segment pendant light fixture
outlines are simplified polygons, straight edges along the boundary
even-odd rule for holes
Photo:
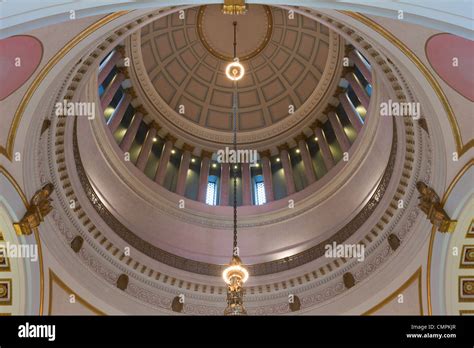
[[[224,3],[222,7],[222,11],[224,14],[231,15],[241,15],[246,13],[247,11],[247,5],[245,4],[245,0],[224,0]]]
[[[233,252],[231,262],[223,272],[223,278],[227,285],[227,307],[224,312],[225,315],[246,315],[247,313],[243,303],[243,284],[247,281],[249,274],[247,270],[243,265],[239,256],[237,222],[237,166],[233,166]],[[237,121],[238,109],[237,86],[237,81],[241,79],[245,72],[244,68],[240,63],[237,57],[236,50],[236,34],[237,22],[233,21],[234,31],[234,60],[226,67],[226,75],[233,83],[234,90],[233,93],[233,149],[237,154]]]

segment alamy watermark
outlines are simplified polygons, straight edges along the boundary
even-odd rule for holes
[[[331,244],[327,244],[325,247],[325,258],[357,258],[357,261],[362,262],[365,260],[365,246],[362,244],[337,244],[335,241]]]
[[[55,104],[55,116],[77,116],[86,117],[90,120],[93,120],[95,117],[95,102],[70,102],[64,99],[63,102],[59,102]]]
[[[27,322],[23,325],[19,325],[18,330],[18,338],[45,338],[49,341],[55,341],[56,334],[55,325],[43,325],[31,324]]]
[[[380,116],[394,116],[411,117],[415,120],[420,119],[421,115],[421,108],[420,103],[416,102],[395,102],[390,99],[386,102],[382,102],[380,105]]]
[[[258,154],[257,150],[242,149],[236,150],[227,147],[217,151],[217,163],[230,163],[234,164],[239,163],[245,163],[256,164],[258,160]]]
[[[38,261],[38,246],[35,244],[11,244],[9,241],[4,244],[0,245],[0,250],[5,257],[12,258],[29,258],[33,262]]]

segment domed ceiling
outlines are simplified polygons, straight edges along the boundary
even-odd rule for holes
[[[322,97],[330,95],[327,84],[315,93],[323,78],[332,78],[331,74],[324,74],[330,62],[333,53],[338,51],[339,41],[331,39],[336,36],[326,27],[306,17],[295,14],[291,19],[283,9],[260,5],[250,5],[247,15],[234,16],[222,14],[219,4],[186,9],[184,20],[177,13],[162,18],[144,27],[141,31],[141,53],[144,67],[153,87],[161,99],[183,118],[206,129],[228,132],[232,131],[232,83],[225,77],[225,68],[233,56],[233,21],[237,21],[237,53],[246,70],[244,78],[238,82],[239,115],[238,130],[244,132],[260,130],[292,117],[291,109],[297,110],[310,104],[302,117],[311,114],[316,104],[321,104]]]

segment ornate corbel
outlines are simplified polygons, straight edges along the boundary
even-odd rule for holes
[[[25,214],[22,219],[18,222],[13,224],[13,226],[17,235],[31,235],[36,228],[43,222],[45,217],[49,214],[52,209],[51,203],[52,199],[49,198],[51,194],[54,189],[54,187],[50,182],[41,189],[37,191],[31,199],[29,205]]]
[[[453,232],[456,226],[457,221],[449,219],[450,218],[443,208],[439,197],[434,190],[427,185],[423,182],[419,181],[416,186],[419,193],[420,193],[418,206],[421,210],[426,215],[428,220],[436,227],[438,231],[444,233],[448,232]]]

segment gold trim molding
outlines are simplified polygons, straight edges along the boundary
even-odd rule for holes
[[[396,290],[386,298],[376,305],[367,311],[362,314],[364,316],[373,314],[395,299],[399,294],[405,290],[417,280],[418,280],[418,285],[419,305],[420,315],[423,315],[422,289],[422,268],[420,267],[409,279]]]
[[[437,228],[439,232],[446,233],[450,233],[454,232],[457,222],[456,220],[452,220],[441,205],[440,199],[434,190],[423,182],[419,180],[416,185],[417,189],[420,194],[418,208],[424,213],[431,224]]]
[[[18,236],[23,235],[31,235],[35,229],[37,229],[41,223],[53,208],[52,209],[51,203],[52,199],[49,198],[53,191],[54,187],[51,183],[47,183],[44,187],[37,191],[31,199],[29,206],[26,212],[22,218],[19,222],[13,223],[14,230]]]

